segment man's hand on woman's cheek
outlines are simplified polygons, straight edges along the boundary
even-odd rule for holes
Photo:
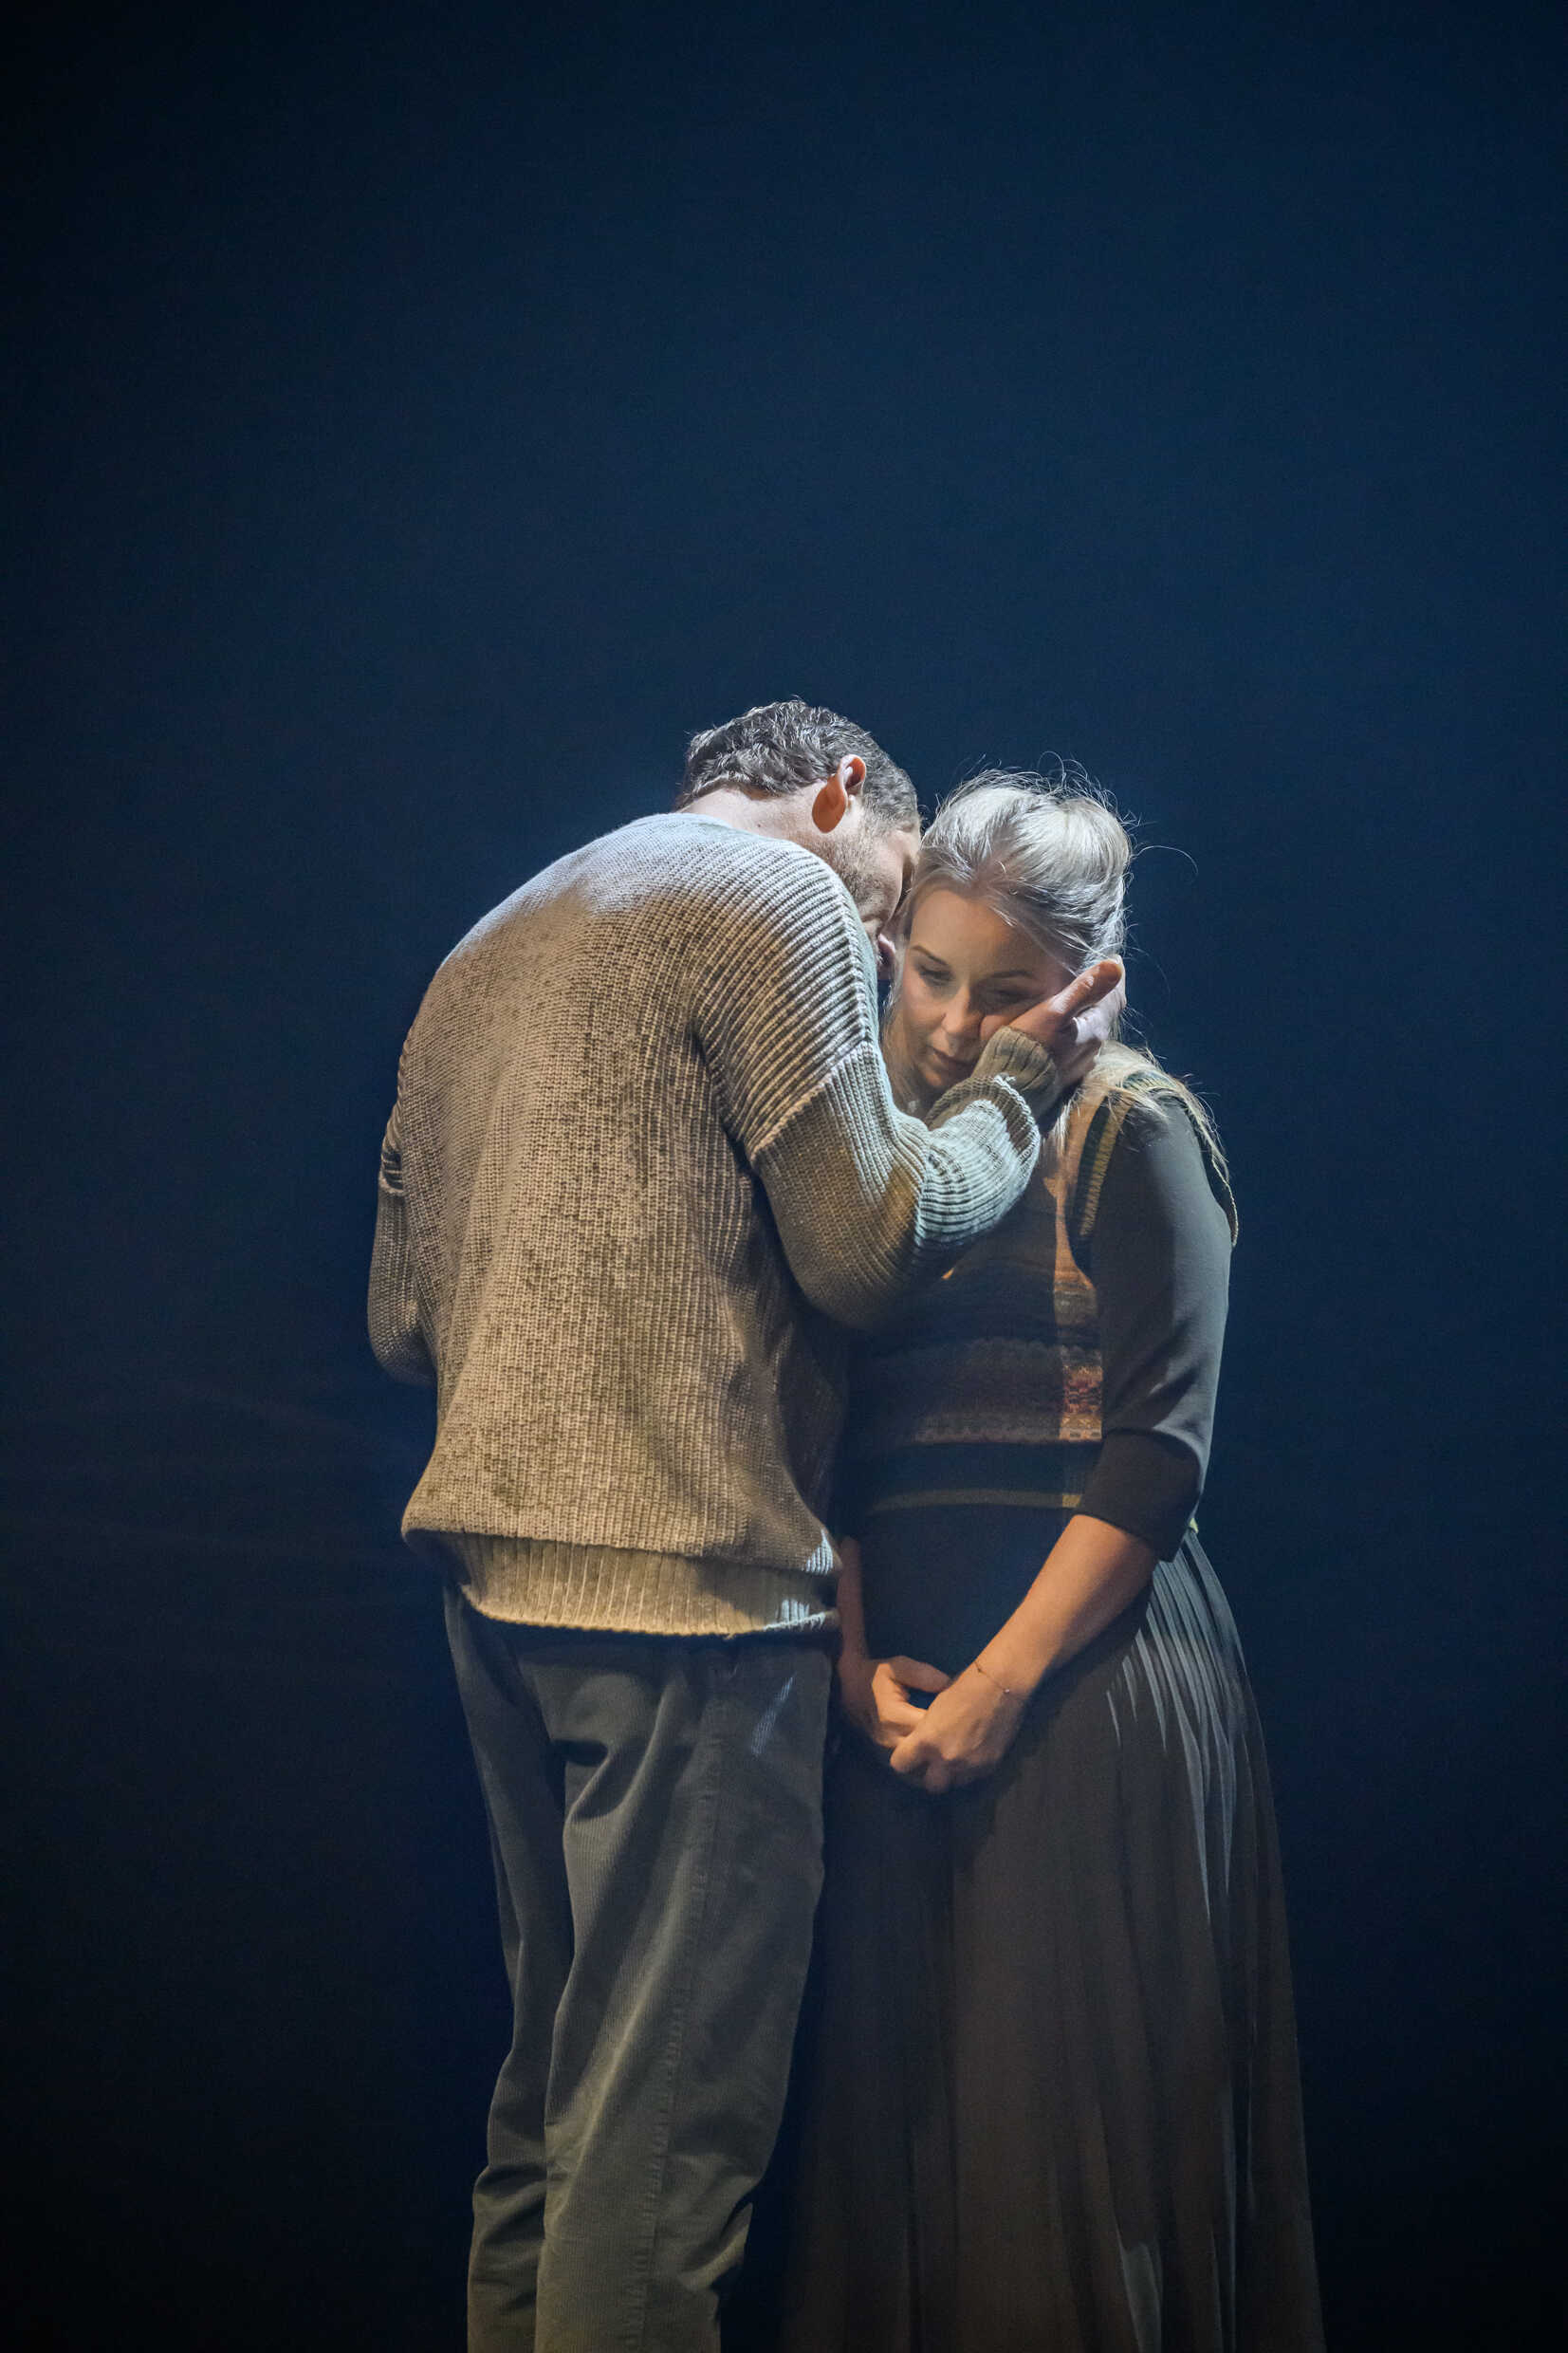
[[[1099,1047],[1109,1040],[1126,1005],[1125,968],[1118,958],[1106,958],[1084,970],[1055,995],[1003,1022],[998,1019],[990,1029],[1008,1026],[1048,1048],[1067,1084],[1075,1084],[1086,1074]]]

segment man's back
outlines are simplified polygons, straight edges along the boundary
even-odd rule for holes
[[[766,1142],[826,1070],[876,1054],[871,963],[848,896],[824,863],[802,850],[686,815],[646,819],[563,859],[484,918],[439,969],[404,1048],[397,1140],[407,1217],[414,1329],[376,1332],[382,1356],[427,1357],[438,1379],[439,1436],[404,1525],[447,1535],[475,1583],[513,1588],[509,1617],[690,1633],[802,1621],[826,1610],[828,1560],[818,1511],[841,1399],[841,1342],[794,1283],[745,1148]],[[796,1034],[803,1017],[812,1045],[803,1060]]]

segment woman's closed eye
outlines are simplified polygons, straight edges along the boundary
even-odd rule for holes
[[[913,960],[915,972],[923,984],[933,991],[952,986],[952,974],[947,967],[916,955]]]

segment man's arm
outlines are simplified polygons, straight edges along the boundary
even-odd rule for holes
[[[369,1287],[368,1320],[372,1348],[383,1367],[397,1379],[423,1385],[434,1385],[434,1373],[420,1324],[413,1276],[413,1256],[402,1177],[398,1107],[395,1104],[381,1148],[377,1216]]]
[[[1079,1074],[1109,1024],[1119,967],[1095,968],[1054,1003],[989,1039],[970,1078],[945,1097],[931,1127],[896,1110],[877,1043],[874,973],[850,900],[824,866],[810,876],[801,863],[785,919],[760,922],[748,938],[745,972],[726,972],[702,1032],[731,1132],[766,1189],[785,1256],[805,1295],[839,1323],[873,1325],[911,1282],[941,1270],[1004,1216],[1023,1193],[1039,1157],[1039,1121]],[[1054,1037],[1069,1057],[1064,1069],[1049,1048]]]

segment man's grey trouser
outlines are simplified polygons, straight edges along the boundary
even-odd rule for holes
[[[821,1878],[821,1783],[831,1659],[822,1642],[770,1636],[720,1640],[560,1632],[489,1621],[448,1587],[448,1632],[489,1816],[515,2032],[489,2114],[488,2161],[476,2184],[469,2289],[470,2353],[694,2353],[717,2346],[717,2296],[741,2261],[753,2193],[778,2133]]]

